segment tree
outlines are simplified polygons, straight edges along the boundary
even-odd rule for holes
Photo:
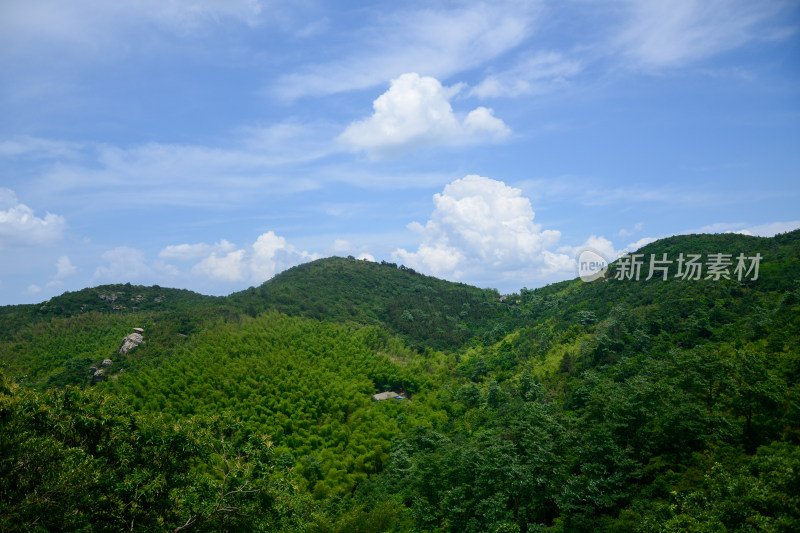
[[[291,524],[286,508],[297,507],[300,502],[284,472],[273,465],[271,442],[263,435],[243,433],[240,422],[222,417],[188,419],[172,426],[157,418],[133,413],[123,402],[71,387],[39,394],[14,384],[0,375],[0,530],[47,530],[146,531],[172,529],[179,532],[191,528],[253,530],[264,524]]]

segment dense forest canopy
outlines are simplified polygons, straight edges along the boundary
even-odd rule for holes
[[[294,267],[259,286],[225,297],[209,297],[183,290],[112,284],[64,294],[41,304],[0,307],[0,531],[98,530],[293,531],[633,531],[800,531],[800,230],[769,239],[730,234],[681,236],[660,240],[611,265],[603,278],[589,284],[577,279],[509,295],[425,276],[403,266],[344,258],[322,259]],[[688,257],[697,256],[705,269],[698,276],[685,274]],[[393,391],[405,398],[374,402],[373,394]],[[140,333],[142,341],[121,352],[122,339]],[[641,260],[641,276],[624,269]]]

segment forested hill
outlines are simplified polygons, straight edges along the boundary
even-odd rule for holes
[[[143,286],[127,283],[103,285],[72,292],[66,292],[43,303],[8,306],[0,306],[0,319],[5,327],[0,332],[0,338],[30,324],[47,321],[57,318],[66,318],[88,313],[115,314],[166,312],[190,313],[213,306],[217,306],[225,299],[202,295],[189,290],[168,288],[157,286]]]
[[[612,264],[602,278],[589,283],[576,279],[508,295],[425,276],[401,266],[342,258],[323,259],[292,268],[261,285],[223,298],[172,289],[115,284],[66,294],[35,306],[0,307],[0,530],[84,530],[315,531],[489,531],[526,532],[798,531],[800,521],[800,230],[770,238],[735,235],[688,235],[659,240]],[[143,343],[121,352],[122,337],[141,330]],[[405,395],[405,400],[371,401],[382,390]]]
[[[385,262],[377,263],[349,258],[332,257],[307,263],[292,268],[276,276],[259,287],[233,294],[229,298],[231,303],[252,316],[267,310],[274,310],[294,316],[384,326],[394,333],[402,335],[415,348],[457,348],[474,336],[490,329],[492,322],[506,312],[497,290],[485,290],[460,283],[455,283],[420,274],[404,266]]]

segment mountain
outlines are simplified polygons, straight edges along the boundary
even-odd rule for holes
[[[496,290],[484,290],[464,284],[450,282],[417,273],[412,269],[386,262],[376,263],[367,261],[333,257],[306,263],[292,268],[276,276],[259,287],[231,295],[229,301],[252,316],[269,309],[295,316],[383,326],[393,333],[404,337],[415,348],[455,348],[467,342],[505,312]]]
[[[199,530],[408,531],[795,531],[800,525],[800,230],[770,238],[728,234],[679,236],[657,241],[611,264],[603,277],[590,283],[576,279],[508,295],[425,276],[399,265],[330,257],[297,266],[258,286],[220,299],[173,289],[115,284],[66,294],[39,305],[0,308],[1,422],[0,530],[41,523],[45,529],[175,529],[185,524]],[[122,339],[140,327],[144,342],[121,354]],[[373,401],[373,394],[387,389],[404,396],[404,400]]]

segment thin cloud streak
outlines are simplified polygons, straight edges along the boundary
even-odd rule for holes
[[[356,36],[352,45],[353,51],[332,62],[306,66],[299,71],[281,76],[270,91],[281,98],[291,100],[307,96],[319,96],[369,88],[382,84],[404,72],[417,72],[443,79],[463,70],[479,66],[520,45],[532,34],[534,18],[539,10],[539,2],[511,2],[477,4],[449,11],[428,9],[398,13],[380,20],[361,36]]]
[[[775,37],[775,30],[761,28],[762,23],[774,19],[787,7],[787,3],[762,0],[673,0],[669,2],[654,2],[646,0],[627,0],[628,18],[615,43],[621,55],[631,61],[634,66],[646,69],[656,69],[680,67],[736,48],[754,39],[767,39]]]

